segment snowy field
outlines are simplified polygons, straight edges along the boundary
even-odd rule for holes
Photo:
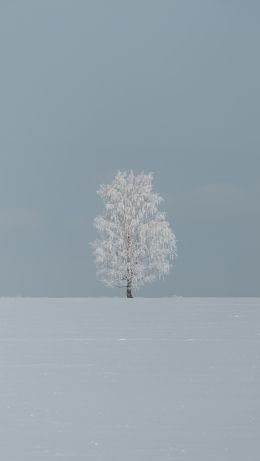
[[[0,299],[0,461],[52,461],[62,459],[69,461],[181,461],[260,461],[260,299],[254,298],[204,298],[138,299],[109,299]]]

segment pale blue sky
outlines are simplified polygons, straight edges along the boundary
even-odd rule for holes
[[[92,219],[103,210],[95,191],[102,182],[110,182],[118,169],[154,172],[156,189],[165,199],[164,207],[178,239],[179,255],[174,270],[167,279],[141,289],[138,295],[153,296],[182,295],[187,296],[259,296],[260,224],[260,67],[259,54],[260,32],[260,6],[258,1],[220,0],[127,0],[0,0],[0,54],[1,58],[0,117],[0,295],[93,296],[120,295],[120,291],[107,289],[97,281],[89,242],[95,238]]]

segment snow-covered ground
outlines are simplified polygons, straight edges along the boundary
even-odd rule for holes
[[[52,461],[64,458],[68,461],[86,460],[105,461],[260,461],[260,299],[254,298],[226,299],[208,298],[135,299],[1,299],[0,305],[0,461]]]

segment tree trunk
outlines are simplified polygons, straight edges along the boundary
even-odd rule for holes
[[[131,268],[130,270],[131,264],[131,239],[129,234],[128,233],[127,240],[127,298],[133,298],[132,291],[132,281]]]
[[[127,287],[127,298],[133,298],[132,292],[132,288],[130,284],[128,284]]]

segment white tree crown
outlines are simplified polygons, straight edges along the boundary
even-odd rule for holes
[[[128,173],[119,171],[111,184],[101,186],[97,193],[103,200],[105,204],[104,212],[95,219],[95,226],[99,234],[100,238],[93,243],[98,278],[108,286],[115,287],[128,286],[132,288],[137,288],[146,283],[151,282],[169,272],[172,265],[172,261],[177,252],[175,236],[166,219],[165,213],[161,212],[158,207],[162,201],[160,195],[154,192],[152,187],[153,175],[143,173],[135,175],[132,171]]]

